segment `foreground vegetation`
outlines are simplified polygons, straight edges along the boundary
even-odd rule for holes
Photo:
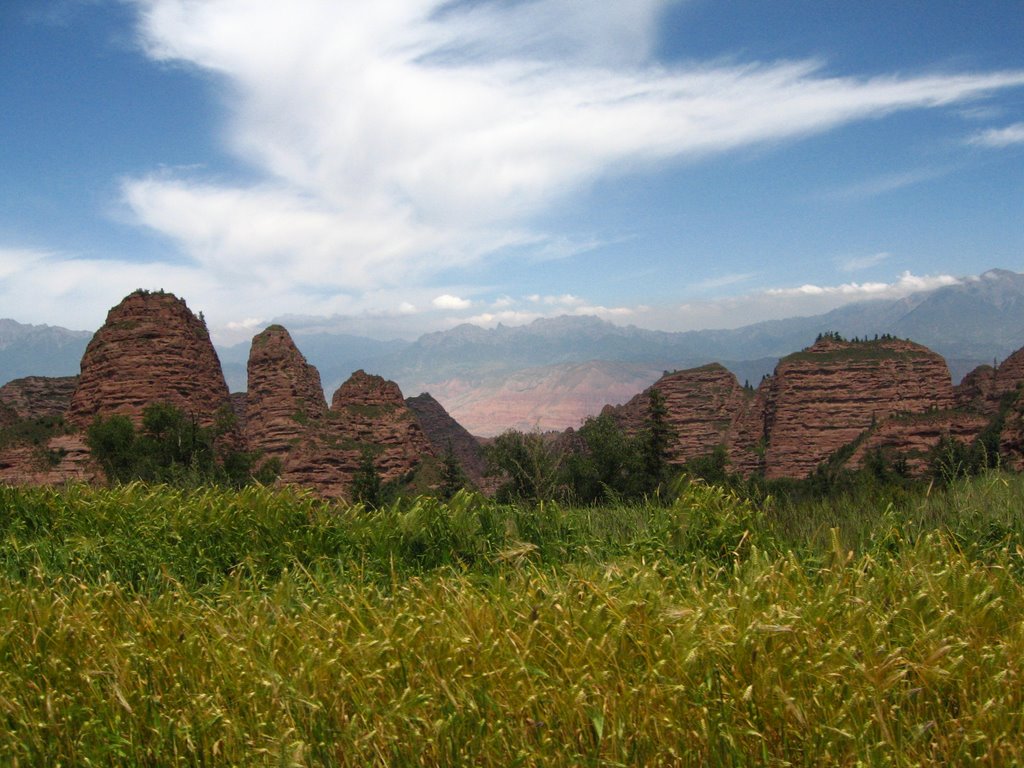
[[[919,492],[853,494],[812,502],[747,501],[731,491],[686,481],[649,503],[580,507],[502,505],[465,492],[446,502],[418,497],[376,509],[333,506],[302,493],[261,488],[180,490],[142,485],[54,490],[0,488],[0,765],[824,765],[1014,764],[1024,759],[1024,477],[989,473]]]

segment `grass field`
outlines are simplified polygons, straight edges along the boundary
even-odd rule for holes
[[[111,489],[0,489],[0,765],[823,765],[1020,764],[1024,756],[1024,477],[991,474],[923,494],[849,496],[795,506],[769,500],[757,506],[716,488],[682,484],[661,503],[576,509],[507,507],[464,493],[447,504],[420,497],[380,510],[328,505],[302,493],[262,489],[182,491],[134,485]]]

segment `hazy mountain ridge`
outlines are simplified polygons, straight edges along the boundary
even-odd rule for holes
[[[78,374],[80,360],[93,333],[89,331],[74,331],[56,326],[23,324],[10,319],[0,319],[0,384],[27,376],[60,376]]]
[[[529,389],[541,404],[565,416],[589,408],[590,390],[583,399],[571,383],[585,364],[609,389],[606,402],[615,402],[625,387],[646,379],[649,385],[660,371],[684,369],[718,361],[734,372],[739,380],[756,385],[763,374],[770,373],[779,358],[810,345],[822,331],[836,331],[847,337],[870,337],[887,333],[924,344],[947,359],[954,383],[979,364],[1003,360],[1024,343],[1024,274],[997,269],[952,285],[898,299],[855,302],[821,315],[767,321],[732,329],[668,332],[616,325],[595,317],[573,316],[540,319],[523,326],[499,325],[491,330],[464,323],[449,330],[425,334],[415,341],[382,341],[358,335],[329,333],[320,327],[294,333],[295,342],[321,374],[325,390],[332,391],[356,369],[371,370],[397,382],[408,396],[429,391],[457,418],[480,427],[477,417],[483,413],[505,411],[501,398],[519,400],[525,411],[514,423],[531,423],[547,429],[576,425],[536,421],[539,410],[526,402]],[[90,334],[46,326],[23,326],[13,321],[0,321],[0,383],[23,375],[74,375]],[[231,391],[245,390],[248,343],[217,348]],[[564,404],[576,397],[573,408]]]

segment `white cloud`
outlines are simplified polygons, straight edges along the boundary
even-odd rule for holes
[[[229,321],[225,326],[227,330],[232,331],[250,332],[262,327],[265,323],[264,319],[256,318],[246,318],[239,321]]]
[[[959,279],[949,275],[927,276],[916,276],[905,270],[894,283],[874,282],[857,283],[853,282],[830,286],[807,284],[792,288],[769,289],[764,292],[766,296],[773,297],[788,298],[829,296],[852,300],[875,298],[895,298],[917,291],[929,290],[958,283]]]
[[[448,294],[444,294],[434,298],[432,302],[433,306],[439,309],[450,310],[463,310],[472,307],[472,301]]]
[[[747,282],[757,276],[757,273],[749,272],[743,273],[728,274],[700,281],[692,286],[695,290],[703,291],[717,289]]]
[[[850,257],[839,260],[839,268],[845,272],[852,272],[864,270],[879,265],[890,258],[891,254],[887,252],[879,252],[866,256]]]
[[[437,0],[395,0],[385,3],[351,3],[332,0],[135,0],[144,47],[154,59],[185,63],[218,76],[230,95],[226,145],[263,178],[252,185],[163,173],[124,180],[124,201],[140,222],[176,241],[195,265],[223,285],[250,285],[281,298],[297,298],[281,310],[307,308],[309,291],[335,298],[313,302],[336,307],[378,291],[425,284],[443,271],[468,266],[510,246],[544,259],[585,252],[598,244],[539,231],[532,217],[606,175],[637,172],[656,164],[790,139],[903,110],[965,105],[998,89],[1024,84],[1024,72],[860,78],[827,76],[816,62],[663,66],[652,60],[659,17],[671,0],[583,3],[572,0],[460,4]],[[235,301],[240,316],[263,307],[243,304],[244,289]]]
[[[1024,122],[1009,125],[1003,128],[985,130],[975,134],[967,141],[972,144],[992,148],[1003,148],[1018,144],[1024,144]]]

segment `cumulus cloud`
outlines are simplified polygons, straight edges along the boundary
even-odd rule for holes
[[[448,294],[435,297],[432,302],[433,306],[439,309],[450,310],[463,310],[472,307],[472,301]]]
[[[768,289],[764,292],[766,296],[783,298],[831,296],[854,300],[874,298],[896,298],[913,292],[929,290],[958,283],[959,279],[949,275],[925,276],[916,276],[905,270],[893,283],[877,282],[869,282],[859,283],[853,282],[836,285],[824,285],[806,284],[791,288]]]
[[[1024,144],[1024,122],[1009,125],[1003,128],[993,128],[975,134],[969,139],[969,143],[979,146],[994,148],[1003,148],[1018,144]]]
[[[174,288],[190,298],[190,305],[194,307],[192,297],[211,294],[215,287],[209,277],[188,265],[144,264],[125,260],[77,258],[66,253],[0,247],[0,303],[6,316],[16,318],[21,322],[58,325],[75,329],[94,330],[102,324],[109,309],[126,295],[139,288],[150,289]]]
[[[369,292],[421,284],[446,271],[471,265],[513,247],[546,259],[583,252],[597,244],[549,233],[535,223],[536,214],[601,178],[767,142],[791,139],[903,110],[963,105],[1002,88],[1024,84],[1024,72],[856,78],[831,76],[814,61],[666,66],[653,60],[658,21],[670,0],[594,3],[542,0],[514,3],[450,3],[445,0],[397,0],[385,3],[340,3],[333,0],[135,0],[143,48],[156,60],[182,63],[217,77],[228,94],[227,148],[253,169],[260,180],[251,184],[163,173],[130,178],[123,183],[123,200],[141,223],[177,242],[194,264],[225,284],[264,286],[277,294],[366,296]]]

